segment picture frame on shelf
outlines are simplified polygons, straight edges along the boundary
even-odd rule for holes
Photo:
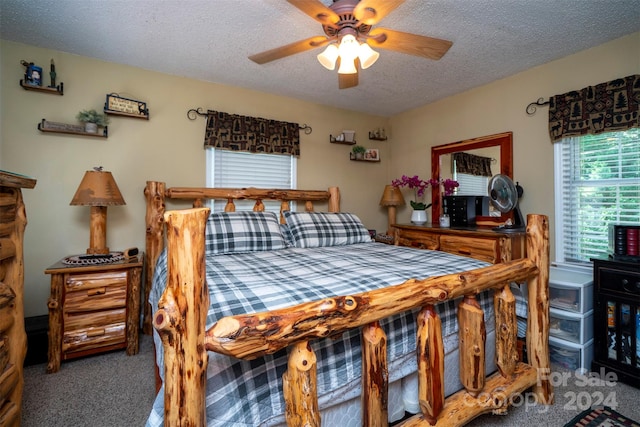
[[[379,149],[375,148],[370,148],[365,151],[364,156],[364,160],[369,161],[380,161],[380,156]]]

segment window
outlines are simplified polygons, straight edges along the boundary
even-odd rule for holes
[[[594,257],[606,257],[609,252],[608,224],[640,224],[640,130],[636,128],[630,130],[567,138],[555,143],[555,156],[556,252],[557,262],[576,263],[585,263]]]
[[[206,148],[206,183],[207,187],[232,188],[242,188],[246,187],[267,188],[296,189],[296,156],[252,153]],[[280,213],[280,203],[276,201],[265,201],[265,210]],[[252,209],[254,202],[250,201],[235,201],[238,210],[248,210]],[[213,212],[219,212],[224,210],[225,202],[212,202],[210,206]],[[294,210],[293,202],[290,207]]]

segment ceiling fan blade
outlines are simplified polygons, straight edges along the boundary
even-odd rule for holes
[[[359,82],[358,73],[354,73],[356,74],[338,74],[339,85],[339,89],[346,89],[357,86]]]
[[[367,25],[373,25],[377,23],[403,3],[405,0],[361,0],[354,9],[353,13],[357,20]]]
[[[358,71],[360,68],[360,63],[358,58],[356,58],[355,63],[356,73],[352,74],[338,74],[339,85],[339,89],[346,89],[357,86],[359,83],[359,76]],[[336,65],[339,68],[340,57]]]
[[[296,7],[309,16],[322,24],[335,28],[337,23],[340,19],[339,15],[318,0],[286,0],[291,4]]]
[[[249,59],[259,64],[262,64],[276,60],[292,55],[316,48],[325,44],[329,41],[325,36],[316,36],[283,46],[249,56]]]
[[[453,43],[450,41],[424,36],[381,28],[376,28],[369,33],[369,37],[366,42],[373,47],[375,47],[392,50],[407,54],[438,60],[449,50]]]

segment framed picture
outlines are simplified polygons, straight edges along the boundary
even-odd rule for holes
[[[373,149],[367,149],[364,154],[364,160],[369,161],[380,161],[380,158],[379,149],[371,148]]]
[[[105,113],[145,119],[149,120],[149,111],[145,102],[121,97],[114,93],[106,95],[106,100],[104,108]]]

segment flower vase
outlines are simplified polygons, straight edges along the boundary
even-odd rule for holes
[[[422,225],[426,223],[427,221],[427,214],[426,210],[416,210],[414,209],[411,216],[411,222],[414,224],[418,225]]]

